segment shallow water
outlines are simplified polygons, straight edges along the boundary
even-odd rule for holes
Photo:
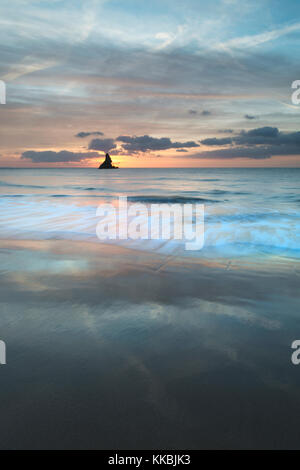
[[[291,363],[292,341],[300,338],[299,195],[299,169],[274,169],[124,170],[108,172],[87,169],[15,170],[0,170],[0,338],[7,344],[7,364],[0,367],[0,449],[106,449],[299,448],[300,367]],[[182,249],[182,240],[114,240],[101,244],[96,236],[96,209],[101,201],[115,201],[119,195],[128,195],[130,204],[138,201],[148,204],[155,202],[205,203],[205,244],[202,250],[188,252]]]
[[[0,336],[7,343],[7,365],[0,367],[0,448],[9,449],[186,449],[219,448],[299,448],[300,368],[291,363],[291,342],[300,336],[299,297],[299,272],[293,263],[273,258],[266,263],[241,265],[166,256],[91,243],[63,241],[2,241],[0,245],[1,275],[0,292]]]
[[[190,253],[183,250],[183,240],[159,241],[140,240],[108,241],[137,249],[155,251],[164,254],[177,254],[210,258],[223,257],[241,257],[250,256],[259,257],[264,254],[268,254],[294,258],[300,257],[300,169],[121,169],[117,171],[102,172],[92,169],[0,169],[0,236],[4,238],[37,239],[65,238],[72,240],[84,240],[96,241],[96,227],[99,220],[96,216],[96,208],[107,201],[115,203],[119,195],[128,197],[129,204],[140,202],[149,205],[155,203],[205,204],[205,242],[203,250]]]

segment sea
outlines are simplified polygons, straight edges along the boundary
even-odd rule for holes
[[[142,239],[111,240],[107,237],[107,243],[119,244],[138,250],[153,251],[164,254],[211,258],[222,258],[257,257],[269,255],[290,258],[300,258],[300,169],[288,168],[209,168],[125,169],[102,171],[95,169],[0,169],[0,237],[18,239],[64,239],[97,242],[96,228],[99,221],[96,212],[98,207],[108,203],[117,205],[119,196],[126,196],[129,205],[141,203],[149,207],[153,204],[180,204],[182,208],[187,204],[200,204],[204,206],[204,244],[201,249],[190,252],[184,249],[185,240],[165,239],[148,240]]]
[[[7,169],[0,169],[0,341],[6,348],[6,364],[0,364],[0,449],[109,449],[113,451],[146,449],[155,451],[172,449],[185,454],[194,449],[300,449],[300,381],[300,169],[271,168],[265,169],[124,169],[100,171],[96,169]],[[173,237],[140,238],[136,237],[99,239],[98,226],[104,206],[111,222],[121,196],[126,197],[130,210],[140,208],[139,222],[152,222],[151,205],[176,204],[181,208],[202,206],[204,217],[204,244],[198,249],[186,250],[185,239]],[[198,220],[188,216],[185,220],[192,233]],[[127,220],[122,212],[117,227],[124,229]]]

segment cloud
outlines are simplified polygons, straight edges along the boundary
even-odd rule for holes
[[[157,33],[155,36],[155,38],[161,41],[163,42],[154,49],[160,50],[158,49],[162,49],[170,45],[174,41],[175,37],[175,36],[165,32],[160,32],[162,33]]]
[[[212,146],[223,145],[227,145],[232,143],[232,138],[208,138],[201,141],[201,143],[205,145]]]
[[[185,149],[177,149],[176,152],[183,152],[184,153],[188,151]]]
[[[232,134],[233,132],[233,130],[231,129],[221,129],[217,131],[220,133],[228,133]]]
[[[300,29],[300,22],[290,25],[286,25],[282,27],[276,28],[272,30],[261,33],[255,35],[239,37],[233,39],[218,45],[223,49],[231,49],[235,48],[237,49],[248,48],[252,48],[267,42],[275,40],[281,37],[294,32],[298,32]]]
[[[208,116],[212,114],[211,112],[207,110],[203,110],[201,113],[202,116]],[[187,112],[191,115],[197,115],[198,113],[198,111],[193,109],[191,109]]]
[[[237,9],[246,3],[256,4],[256,10],[242,19],[232,11],[232,0],[221,10],[195,0],[187,1],[195,10],[191,15],[190,8],[177,1],[185,15],[177,15],[184,28],[182,35],[178,35],[177,22],[170,9],[170,24],[165,25],[160,8],[155,9],[159,14],[156,21],[143,9],[142,27],[137,27],[124,2],[113,2],[117,14],[112,14],[109,6],[105,17],[95,6],[100,0],[83,8],[73,1],[71,9],[66,7],[66,2],[55,2],[55,8],[48,2],[29,2],[20,19],[17,11],[8,4],[3,15],[0,75],[7,78],[10,91],[10,105],[0,117],[0,123],[4,137],[2,143],[4,155],[13,150],[20,153],[25,149],[42,149],[55,138],[55,149],[69,149],[69,135],[64,130],[68,124],[75,134],[82,128],[94,130],[100,128],[109,137],[112,129],[120,134],[171,136],[173,141],[196,139],[196,122],[201,121],[201,133],[208,136],[218,135],[218,131],[212,134],[212,128],[231,126],[237,133],[246,110],[272,123],[281,127],[283,119],[269,114],[282,112],[283,104],[290,103],[290,85],[292,77],[298,77],[299,65],[294,45],[299,24],[295,24],[293,8],[285,6],[287,23],[274,25],[268,16],[259,19],[259,2],[233,2]],[[285,130],[293,129],[296,112],[295,108],[284,120]],[[282,41],[272,44],[270,40],[288,33]],[[157,44],[163,45],[173,37],[174,41],[162,49],[156,48]],[[200,114],[212,108],[212,116]],[[86,136],[87,142],[101,135]],[[73,28],[67,28],[71,14]],[[83,13],[86,8],[91,10],[90,16]],[[245,29],[240,26],[246,18]],[[125,14],[117,13],[120,7]],[[252,48],[260,43],[263,47]],[[78,142],[85,138],[77,136]],[[219,49],[215,43],[223,44]],[[144,23],[147,16],[150,22]],[[129,15],[132,21],[129,27]]]
[[[256,116],[247,114],[245,114],[244,117],[245,119],[252,120],[257,119]]]
[[[115,140],[122,142],[124,148],[127,152],[131,153],[153,151],[165,150],[174,148],[177,149],[199,147],[199,144],[193,141],[181,142],[172,142],[170,138],[165,137],[161,138],[155,138],[148,135],[142,136],[120,136]]]
[[[267,159],[272,157],[272,153],[269,147],[248,148],[242,147],[237,147],[233,148],[220,149],[211,151],[207,151],[196,154],[191,155],[190,157],[195,158],[202,158],[206,159],[210,158],[215,159],[231,159],[240,158],[263,159]]]
[[[235,158],[242,158],[265,159],[273,156],[300,155],[300,132],[281,132],[278,128],[267,126],[246,131],[242,130],[237,136],[230,138],[210,138],[202,140],[200,144],[215,146],[230,145],[230,148],[226,148],[190,155],[195,158],[222,158],[226,159]]]
[[[50,151],[34,151],[26,151],[21,154],[21,159],[29,159],[35,163],[57,163],[78,162],[92,158],[99,158],[98,154],[94,152],[78,153],[71,152],[66,150],[58,151],[60,152]]]
[[[116,148],[116,145],[114,139],[113,139],[107,138],[109,139],[94,139],[89,143],[89,147],[87,147],[91,150],[96,150],[105,152],[109,152],[111,150]]]
[[[278,138],[286,135],[279,132],[278,128],[266,126],[266,127],[257,128],[247,131],[241,131],[239,135],[233,138],[233,141],[237,144],[252,145],[256,145],[269,143],[273,143],[276,145],[280,145],[282,141]]]
[[[92,135],[96,135],[103,136],[104,134],[102,132],[98,131],[86,132],[82,131],[78,133],[74,136],[80,138],[84,138]]]
[[[242,144],[247,146],[263,144],[272,143],[280,145],[283,138],[285,142],[287,137],[287,136],[292,134],[280,133],[277,128],[271,127],[265,126],[267,127],[258,128],[247,131],[242,130],[237,136],[230,138],[208,138],[200,141],[202,145],[207,145],[214,146],[221,145]],[[279,136],[281,139],[278,139]]]
[[[274,156],[300,155],[300,146],[291,145],[287,146],[283,146],[267,145],[268,146],[246,147],[236,147],[221,149],[210,151],[206,151],[201,153],[190,155],[190,157],[195,158],[200,158],[225,159],[245,158],[256,159],[268,159]]]

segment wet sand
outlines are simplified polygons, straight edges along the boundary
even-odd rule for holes
[[[250,259],[209,261],[176,258],[100,244],[63,241],[10,241],[0,240],[0,338],[7,344],[7,365],[0,367],[0,449],[142,449],[299,448],[300,382],[300,368],[291,363],[291,342],[300,338],[299,263],[274,257],[261,257],[259,262]]]

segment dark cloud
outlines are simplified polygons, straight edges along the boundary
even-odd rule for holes
[[[177,149],[176,152],[183,152],[184,153],[188,151],[185,149]]]
[[[246,114],[244,116],[245,119],[252,120],[257,119],[257,117],[252,115]]]
[[[98,154],[94,152],[78,153],[71,152],[69,151],[63,150],[58,152],[52,151],[26,151],[22,153],[21,158],[24,159],[29,159],[35,163],[58,163],[75,162],[79,162],[87,159],[94,158],[99,158]]]
[[[266,159],[271,158],[272,154],[269,147],[250,148],[238,147],[233,148],[219,149],[218,150],[208,151],[197,154],[191,155],[191,157],[196,158],[200,158],[209,159],[207,158],[216,159],[230,159],[241,158],[262,159]]]
[[[227,145],[232,143],[232,138],[208,138],[201,141],[202,144],[212,146],[223,145]]]
[[[251,145],[256,145],[270,143],[274,143],[280,146],[280,141],[279,137],[285,135],[279,132],[278,128],[274,127],[262,127],[260,128],[253,129],[249,131],[241,131],[239,135],[233,138],[233,140],[236,144]]]
[[[211,112],[207,110],[204,110],[199,113],[203,116],[208,116],[212,114]],[[193,109],[191,109],[188,111],[190,115],[197,115],[198,113],[198,111]]]
[[[262,159],[268,159],[274,156],[299,155],[300,157],[300,147],[291,145],[289,146],[284,146],[266,145],[268,146],[246,147],[234,147],[204,152],[196,154],[189,156],[195,158],[230,159],[239,158]]]
[[[300,155],[300,132],[281,132],[278,128],[265,126],[247,131],[243,130],[237,136],[230,138],[211,138],[202,140],[201,143],[205,145],[230,145],[230,148],[220,149],[199,153],[191,156],[195,158],[242,158],[265,159],[273,156]]]
[[[199,144],[193,141],[181,142],[172,142],[170,138],[165,137],[161,138],[155,138],[148,135],[142,136],[120,136],[115,140],[117,140],[123,143],[123,147],[127,152],[131,153],[152,151],[165,150],[175,148],[175,149],[188,148],[199,147]]]
[[[105,135],[103,133],[99,131],[87,132],[82,131],[78,133],[75,136],[75,137],[82,138],[88,137],[92,135],[97,135],[101,136]]]
[[[242,131],[241,133],[245,135],[252,136],[272,137],[276,137],[279,135],[279,131],[278,128],[274,127],[264,126],[266,127],[257,128],[247,131],[248,132]]]
[[[262,145],[271,144],[279,146],[285,144],[296,145],[300,145],[300,132],[281,132],[275,127],[267,127],[256,128],[248,131],[242,130],[237,136],[230,138],[210,138],[202,140],[201,139],[201,143],[205,145],[228,145],[233,144],[249,146],[258,145]]]
[[[233,130],[231,129],[221,129],[217,131],[220,133],[227,133],[232,134],[233,132]]]
[[[89,143],[89,147],[87,147],[91,150],[96,150],[105,152],[109,152],[111,150],[116,148],[116,145],[114,139],[113,139],[107,138],[109,139],[94,139]]]

